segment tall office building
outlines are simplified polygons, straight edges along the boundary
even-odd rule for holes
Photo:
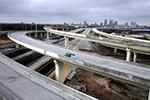
[[[85,20],[84,22],[84,26],[87,26],[87,24]]]
[[[131,26],[136,26],[136,22],[131,22]]]
[[[110,20],[109,23],[110,26],[114,25],[114,20]]]
[[[105,19],[104,22],[104,26],[107,26],[107,19]]]

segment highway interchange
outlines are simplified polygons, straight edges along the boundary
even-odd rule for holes
[[[91,71],[95,73],[98,73],[104,75],[108,77],[114,78],[118,80],[121,80],[127,82],[131,84],[134,84],[139,86],[150,87],[150,69],[146,67],[143,65],[134,64],[132,63],[120,60],[115,60],[111,58],[107,57],[99,56],[82,52],[72,50],[64,48],[59,47],[51,44],[47,44],[41,41],[26,36],[26,34],[31,33],[29,32],[15,32],[8,35],[10,39],[11,39],[17,43],[22,45],[33,50],[45,55],[52,57],[54,59],[71,64]],[[76,55],[74,56],[73,56],[70,58],[69,58],[63,55],[67,52],[74,54]],[[86,38],[86,36],[82,34],[76,34],[74,35],[77,37],[79,37],[79,39]],[[60,33],[57,31],[52,30],[52,32],[56,33]],[[67,36],[71,35],[68,33],[67,32]],[[62,36],[63,33],[64,32],[60,32]],[[74,33],[72,33],[73,35],[71,36],[72,38]],[[90,38],[86,39],[89,40]],[[99,41],[98,39],[97,41]]]

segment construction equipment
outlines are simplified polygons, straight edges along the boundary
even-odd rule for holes
[[[66,52],[65,56],[67,57],[71,57],[71,55],[75,56],[76,55],[68,52]]]

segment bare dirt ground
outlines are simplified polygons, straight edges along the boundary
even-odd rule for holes
[[[6,44],[4,43],[14,42],[12,40],[8,39],[2,39],[1,41],[0,39],[0,44]]]
[[[87,94],[99,99],[100,100],[147,100],[148,91],[137,87],[128,85],[120,82],[116,81],[113,80],[96,74],[94,74],[88,71],[79,68],[78,67],[76,76],[70,81],[65,81],[65,84],[76,89]],[[81,87],[79,88],[77,89],[77,87]]]

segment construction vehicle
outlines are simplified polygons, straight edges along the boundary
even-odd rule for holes
[[[71,57],[71,55],[75,56],[76,55],[68,52],[66,52],[65,56],[67,57]]]

